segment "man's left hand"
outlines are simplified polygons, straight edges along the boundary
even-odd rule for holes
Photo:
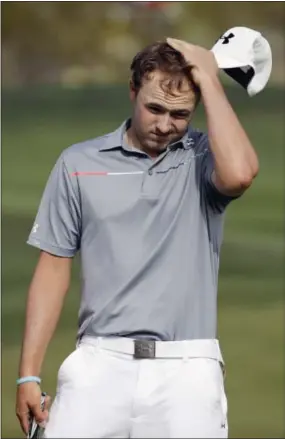
[[[176,50],[180,52],[184,57],[186,61],[191,69],[192,76],[195,83],[199,88],[203,77],[217,78],[219,69],[214,55],[212,52],[202,47],[195,45],[189,43],[181,40],[171,38],[167,38],[167,43]]]

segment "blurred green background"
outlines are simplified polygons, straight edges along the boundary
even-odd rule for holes
[[[209,2],[180,2],[177,11],[172,3],[149,7],[148,2],[124,6],[113,3],[80,2],[32,2],[10,2],[2,6],[3,53],[2,110],[2,372],[2,438],[22,437],[14,412],[15,398],[15,386],[23,326],[26,294],[38,255],[38,251],[24,244],[31,228],[48,174],[61,151],[73,143],[100,135],[116,128],[130,113],[127,91],[128,67],[132,57],[145,43],[169,35],[202,41],[209,45],[227,28],[239,24],[265,30],[272,45],[274,66],[270,83],[264,92],[251,99],[236,85],[224,78],[227,93],[259,155],[260,161],[260,173],[251,189],[239,200],[230,205],[227,215],[221,261],[219,288],[219,336],[227,366],[226,388],[229,402],[229,433],[231,438],[284,438],[284,276],[284,163],[285,119],[283,74],[285,69],[278,55],[284,46],[279,27],[281,9],[277,9],[276,2],[252,2],[235,2],[234,11],[227,6],[227,2],[216,3],[216,9]],[[74,347],[80,290],[78,277],[79,265],[76,257],[71,288],[58,329],[48,351],[43,370],[44,389],[54,396],[58,366]],[[199,108],[194,123],[199,128],[205,128],[203,109]],[[115,38],[122,42],[124,57],[120,57],[112,45]],[[122,41],[132,41],[127,50]],[[75,22],[78,39],[73,36]],[[93,27],[89,18],[93,10]],[[235,23],[231,17],[235,11]],[[149,27],[142,26],[147,20]],[[111,70],[108,77],[104,73]]]

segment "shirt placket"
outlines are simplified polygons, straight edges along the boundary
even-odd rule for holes
[[[171,151],[168,150],[160,156],[154,161],[152,160],[150,165],[148,167],[144,174],[142,179],[141,192],[141,196],[145,198],[157,198],[158,194],[160,190],[157,180],[157,177],[156,170],[159,165]]]

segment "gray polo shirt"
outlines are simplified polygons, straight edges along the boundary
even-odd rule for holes
[[[71,146],[62,152],[49,177],[29,239],[28,243],[49,253],[64,257],[72,257],[80,250],[82,280],[78,335],[145,337],[164,341],[216,337],[218,267],[225,208],[232,198],[220,194],[212,183],[213,160],[209,147],[207,135],[191,128],[181,141],[172,145],[155,160],[147,155],[124,144],[123,137],[128,122],[124,122],[116,131],[101,137]]]

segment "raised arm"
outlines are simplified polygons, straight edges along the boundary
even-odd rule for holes
[[[251,184],[258,171],[258,161],[257,156],[250,141],[238,119],[224,92],[223,88],[217,77],[201,74],[200,79],[200,89],[207,119],[208,135],[210,146],[214,159],[214,172],[212,176],[213,182],[217,188],[221,192],[227,195],[239,195],[245,191]]]
[[[258,158],[250,141],[227,98],[218,77],[218,67],[212,52],[201,47],[192,45],[183,41],[172,39],[167,39],[168,43],[183,54],[191,69],[193,79],[200,90],[206,114],[209,142],[214,161],[214,171],[212,175],[213,182],[217,189],[223,194],[233,196],[242,194],[251,184],[258,171]]]

